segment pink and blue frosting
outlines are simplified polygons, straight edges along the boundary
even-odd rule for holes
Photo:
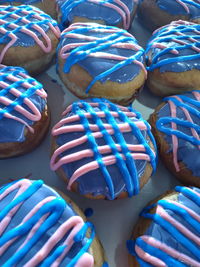
[[[193,70],[195,69],[200,70],[200,25],[189,22],[183,21],[175,21],[168,25],[162,27],[154,32],[152,37],[148,43],[146,48],[147,62],[147,69],[151,72],[158,68],[160,72],[183,72]]]
[[[54,127],[52,131],[57,147],[54,152],[51,159],[51,169],[55,171],[61,167],[68,179],[68,189],[70,190],[75,181],[78,185],[78,190],[80,194],[91,194],[95,196],[102,195],[109,199],[114,199],[123,192],[127,192],[128,196],[130,197],[139,193],[140,185],[140,180],[146,169],[147,163],[151,165],[153,172],[156,168],[156,145],[150,129],[150,125],[142,118],[140,113],[130,107],[124,107],[116,105],[104,99],[91,99],[87,101],[78,101],[69,106],[63,114],[63,118]],[[154,149],[151,147],[150,142],[154,145]]]
[[[83,266],[93,267],[93,256],[87,253],[95,236],[94,226],[89,222],[84,222],[82,218],[74,211],[73,207],[62,198],[56,191],[44,184],[42,180],[33,181],[22,179],[5,185],[0,188],[0,230],[1,234],[0,238],[1,266],[50,266],[55,263],[62,267],[63,266],[72,267],[82,263],[87,264]]]
[[[123,28],[128,29],[130,26],[132,13],[136,7],[138,0],[97,0],[57,0],[58,7],[61,13],[61,24],[65,27],[72,23],[75,17],[81,17],[86,18],[90,20],[99,20],[103,21],[107,25],[116,26],[122,22]]]
[[[189,266],[199,267],[200,263],[200,189],[196,188],[190,188],[177,186],[174,190],[178,193],[177,200],[171,199],[164,199],[160,200],[155,204],[146,207],[140,214],[143,218],[151,220],[150,225],[142,236],[140,236],[135,240],[128,241],[127,244],[130,254],[136,258],[140,266],[150,267],[155,266],[163,266],[191,267]],[[154,208],[156,209],[155,213],[150,212]]]
[[[144,71],[146,75],[146,70],[143,64],[144,62],[144,52],[143,48],[139,46],[135,38],[125,30],[119,29],[114,27],[101,25],[93,23],[75,23],[62,32],[60,41],[57,52],[59,57],[65,61],[63,69],[63,73],[69,73],[72,67],[77,64],[89,73],[89,75],[93,78],[86,90],[87,94],[93,85],[98,81],[102,83],[109,81],[120,83],[125,83],[131,81],[142,71]]]
[[[25,139],[25,130],[31,131],[33,134],[34,132],[32,125],[41,119],[41,115],[45,108],[47,104],[46,99],[47,95],[43,88],[41,84],[33,78],[31,78],[23,68],[17,67],[7,67],[0,64],[0,143],[15,142],[23,142]]]

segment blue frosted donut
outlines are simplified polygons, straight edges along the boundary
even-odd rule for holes
[[[1,22],[0,33],[0,63],[6,65],[15,65],[23,67],[33,74],[38,74],[42,71],[50,64],[52,59],[55,54],[55,50],[58,43],[58,39],[60,36],[60,31],[57,25],[57,22],[53,20],[50,16],[46,14],[37,8],[29,5],[23,5],[21,6],[0,6],[0,18]]]
[[[127,245],[130,253],[130,266],[139,267],[146,267],[163,266],[168,267],[172,266],[181,267],[198,267],[200,263],[200,246],[199,242],[200,238],[200,189],[193,187],[183,187],[177,186],[174,191],[169,191],[160,197],[156,201],[152,201],[148,206],[144,208],[140,215],[141,217],[135,227],[133,233],[132,240],[127,241]]]
[[[130,107],[124,107],[116,105],[104,99],[91,99],[87,101],[77,101],[67,108],[63,114],[63,118],[55,125],[52,131],[53,139],[53,145],[52,149],[53,153],[51,160],[51,169],[58,172],[61,177],[64,178],[68,185],[68,190],[74,190],[87,197],[113,199],[128,196],[130,197],[137,194],[147,181],[156,167],[156,147],[153,135],[152,136],[149,124],[142,118],[140,113]]]
[[[141,0],[139,5],[138,12],[140,18],[144,25],[151,30],[154,30],[171,22],[179,19],[193,22],[198,23],[200,23],[200,1],[198,0]]]
[[[153,33],[152,37],[148,43],[146,49],[147,61],[148,79],[147,83],[151,91],[156,94],[163,96],[180,93],[194,89],[199,89],[200,77],[199,75],[200,71],[200,25],[189,22],[181,21],[175,21],[168,25],[164,26]]]
[[[41,180],[34,181],[25,179],[21,179],[0,187],[0,223],[1,235],[0,239],[1,259],[1,266],[51,266],[54,264],[61,267],[85,266],[92,267],[95,260],[95,266],[99,267],[103,266],[104,259],[99,242],[95,236],[94,226],[89,222],[84,222],[84,216],[77,206],[68,198],[64,195],[62,196],[53,189],[48,186]]]
[[[80,98],[93,97],[103,97],[115,102],[125,104],[129,103],[134,99],[135,95],[144,84],[146,77],[146,69],[144,65],[144,52],[143,48],[139,46],[136,39],[131,34],[124,30],[114,27],[101,25],[94,23],[75,23],[62,32],[60,42],[58,48],[58,71],[61,78],[68,88],[71,91]]]
[[[156,111],[151,115],[150,122],[153,128],[153,131],[160,150],[160,154],[165,164],[182,183],[200,187],[200,90],[195,90],[181,95],[176,95],[164,98],[164,103],[157,107]]]
[[[58,9],[59,15],[59,19],[63,28],[70,24],[77,22],[96,22],[102,24],[113,26],[122,27],[120,28],[128,29],[131,25],[133,17],[137,8],[138,0],[114,0],[116,1],[110,0],[57,0]]]
[[[0,158],[2,158],[24,154],[38,145],[43,138],[48,128],[49,123],[49,119],[46,99],[47,95],[41,84],[34,79],[30,77],[24,69],[17,67],[7,67],[0,64]]]

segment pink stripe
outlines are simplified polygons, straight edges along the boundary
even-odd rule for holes
[[[176,0],[176,2],[180,4],[186,11],[189,15],[190,11],[187,5],[187,4],[184,3],[180,0]]]
[[[198,237],[189,230],[183,225],[170,216],[162,207],[163,206],[158,205],[157,208],[157,214],[158,214],[164,219],[170,223],[175,227],[182,233],[187,237],[193,241],[199,246],[200,246],[200,238]]]
[[[136,252],[140,258],[156,267],[167,267],[167,265],[161,260],[147,253],[138,246],[136,244],[135,249]]]
[[[93,161],[89,163],[84,165],[75,171],[71,178],[70,177],[67,189],[69,190],[71,189],[71,185],[80,177],[85,174],[91,171],[99,168],[99,165],[97,161]],[[141,160],[150,161],[150,159],[149,155],[140,153],[135,153],[131,155],[134,160]],[[112,155],[111,156],[103,157],[102,160],[103,162],[106,166],[115,164],[116,162],[116,157]],[[120,155],[125,161],[125,156],[121,154]]]
[[[181,262],[185,263],[188,265],[195,267],[200,267],[200,263],[194,260],[190,257],[184,254],[179,252],[172,248],[157,240],[152,237],[144,235],[144,236],[141,237],[143,241],[147,243],[149,245],[159,249],[163,251],[172,257],[176,259]],[[159,260],[156,256],[155,259],[154,265],[156,266],[155,263]]]

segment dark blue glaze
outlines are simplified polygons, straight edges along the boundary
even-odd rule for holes
[[[27,74],[27,73],[24,69],[17,67],[2,67],[0,70],[1,73],[0,80],[8,83],[13,86],[18,90],[23,93],[22,98],[15,101],[15,105],[21,103],[21,106],[25,108],[26,110],[30,111],[28,107],[23,103],[23,97],[27,96],[30,101],[34,104],[41,113],[44,109],[46,105],[46,100],[42,98],[35,93],[36,89],[40,90],[44,87],[34,79],[30,77],[26,79],[21,76],[20,73]],[[25,140],[24,133],[27,127],[23,124],[15,120],[7,118],[3,116],[4,113],[8,113],[22,119],[30,125],[33,125],[33,122],[28,119],[20,113],[14,110],[14,106],[8,105],[6,109],[4,104],[0,104],[0,108],[3,110],[0,110],[0,143],[11,142],[22,142]],[[14,100],[15,98],[9,91],[9,87],[2,89],[0,85],[0,96],[5,96],[11,100]],[[26,82],[30,83],[35,82],[37,84],[28,90],[25,90],[21,83]],[[14,83],[8,80],[7,76],[11,74],[21,79],[19,82]]]
[[[136,39],[132,36],[130,37],[126,35],[127,31],[119,29],[116,33],[112,33],[105,32],[114,28],[112,27],[99,25],[97,24],[91,24],[88,26],[83,24],[80,28],[66,32],[61,35],[61,40],[58,47],[58,55],[63,46],[68,44],[75,43],[82,43],[83,45],[73,49],[69,51],[70,55],[66,60],[63,71],[66,73],[68,73],[74,64],[78,64],[84,69],[91,75],[93,79],[86,91],[88,93],[92,86],[96,81],[100,81],[102,83],[109,81],[120,83],[125,83],[130,81],[134,79],[141,71],[141,67],[132,61],[137,60],[143,63],[144,61],[144,50],[140,47],[139,51],[132,50],[123,48],[119,48],[111,47],[112,44],[121,43],[119,42],[137,44]],[[105,53],[127,57],[127,59],[121,61],[90,56],[87,55],[96,52],[105,52]],[[99,40],[88,43],[90,44],[83,44],[88,41],[89,40],[84,40],[84,36],[92,36],[100,38]],[[83,39],[73,38],[70,37],[69,34],[83,34]]]
[[[146,48],[148,70],[151,71],[158,68],[160,72],[164,72],[168,71],[175,72],[180,72],[189,71],[195,69],[200,69],[200,53],[194,49],[195,46],[198,50],[200,47],[200,25],[196,24],[191,24],[186,22],[185,21],[186,25],[180,22],[175,22],[168,25],[155,32],[150,40],[147,45],[147,50]],[[158,43],[162,45],[167,45],[167,48],[156,48],[152,46]],[[179,44],[174,40],[184,41],[187,44]],[[177,51],[179,54],[172,54],[172,49]],[[188,39],[190,38],[196,39],[194,42]]]
[[[200,223],[191,216],[181,208],[175,205],[170,203],[166,200],[161,200],[157,202],[158,203],[147,207],[142,211],[141,216],[152,220],[150,225],[144,234],[145,235],[150,236],[163,243],[173,248],[178,252],[182,253],[190,257],[198,262],[200,261],[200,249],[198,245],[183,234],[179,231],[170,223],[163,219],[157,214],[153,214],[149,212],[150,210],[158,204],[161,205],[170,216],[175,219],[188,229],[194,234],[199,237],[200,235]],[[127,243],[128,248],[132,255],[136,257],[141,266],[153,266],[145,262],[139,257],[135,251],[135,245],[137,245],[143,249],[147,253],[160,259],[168,266],[172,266],[189,267],[189,265],[170,256],[166,253],[161,250],[146,244],[139,236],[135,241],[132,240]],[[194,193],[196,192],[200,195],[200,189],[194,188],[191,190],[185,187],[178,187],[174,188],[178,193],[177,201],[181,204],[188,208],[189,208],[199,215],[200,213],[200,197]]]
[[[2,266],[22,266],[36,254],[59,227],[62,224],[72,217],[77,215],[71,206],[71,205],[65,202],[58,193],[49,187],[43,184],[41,180],[36,181],[32,181],[32,183],[22,195],[14,200],[13,199],[17,192],[17,190],[12,191],[7,197],[0,201],[0,220],[2,220],[9,210],[22,200],[23,204],[12,219],[6,230],[0,239],[0,247],[11,237],[16,235],[21,237],[14,242],[1,257],[1,264],[5,264]],[[86,222],[81,230],[76,235],[74,240],[75,242],[70,250],[64,258],[60,266],[62,267],[66,266],[73,267],[85,251],[88,251],[95,234],[92,223]],[[28,229],[32,227],[39,218],[48,211],[51,213],[40,228],[41,233],[36,232],[34,236],[23,249],[20,249],[20,253],[16,252],[27,236],[29,232]],[[42,208],[24,224],[20,227],[19,225],[26,215],[41,201],[50,196],[54,196],[57,198],[42,206]],[[63,248],[62,243],[69,233],[67,233],[61,241],[55,247],[52,253],[39,266],[50,266],[60,254]],[[13,182],[1,188],[0,193],[1,195]],[[90,237],[86,238],[86,232],[89,227],[92,231]],[[20,231],[16,232],[18,228]]]
[[[65,115],[68,117],[75,115],[79,115],[80,119],[80,124],[84,126],[85,130],[84,132],[73,132],[60,135],[56,137],[56,142],[58,146],[60,146],[72,140],[75,140],[86,134],[88,137],[88,142],[77,146],[64,152],[61,156],[69,155],[73,153],[87,149],[92,149],[94,152],[94,156],[75,161],[64,165],[62,167],[67,177],[71,177],[77,169],[86,164],[95,160],[99,163],[99,168],[81,176],[77,181],[80,194],[91,194],[95,196],[102,195],[106,196],[109,199],[114,199],[123,191],[127,192],[129,196],[136,195],[139,191],[139,182],[144,173],[147,161],[141,160],[133,160],[126,144],[142,144],[146,147],[146,152],[150,157],[152,166],[155,171],[156,167],[156,161],[155,156],[149,146],[149,140],[156,146],[154,139],[150,131],[150,128],[148,123],[142,119],[141,114],[130,107],[128,108],[130,112],[136,112],[136,118],[129,118],[114,104],[104,99],[92,99],[88,102],[95,102],[99,103],[99,107],[92,108],[87,101],[81,101],[75,102],[72,106],[72,113]],[[109,166],[105,166],[102,160],[102,156],[98,151],[97,147],[102,146],[108,144],[112,151],[109,155],[115,155],[117,159],[116,163]],[[94,139],[89,129],[88,125],[89,123],[98,125],[100,130],[103,134],[102,138]],[[122,134],[118,129],[118,124],[126,122],[131,126],[131,132],[125,133]],[[115,135],[110,136],[104,128],[103,122],[106,122],[112,126],[115,131]],[[140,131],[134,122],[139,120],[143,121],[147,127],[148,131]],[[126,157],[126,163],[122,158],[116,148],[116,143],[121,144],[122,152]],[[106,113],[106,118],[102,120],[96,115],[96,111],[102,111]],[[120,116],[115,120],[110,113],[110,111],[116,111]],[[84,115],[85,111],[92,114],[92,119],[86,119]],[[109,109],[106,103],[110,104]],[[83,106],[79,107],[82,102]],[[77,122],[72,123],[77,125]]]
[[[54,26],[57,26],[57,22],[53,20],[50,16],[44,13],[39,14],[41,18],[42,16],[42,20],[39,20],[33,16],[39,13],[35,12],[39,9],[35,8],[37,7],[21,5],[23,6],[18,6],[14,8],[18,9],[16,11],[12,11],[13,6],[8,6],[0,9],[0,20],[1,19],[7,22],[7,23],[2,26],[1,24],[1,29],[3,26],[3,29],[7,30],[7,34],[4,34],[0,33],[0,44],[6,44],[10,42],[12,38],[7,35],[11,33],[12,33],[16,35],[17,39],[15,43],[11,46],[18,46],[27,47],[34,46],[36,43],[33,37],[21,31],[22,27],[32,31],[34,33],[40,38],[41,34],[38,30],[32,28],[36,25],[43,29],[46,32],[48,32],[50,28],[48,24],[50,23]],[[18,25],[20,26],[14,30],[9,25],[10,23],[14,23]],[[10,16],[12,14],[16,14],[20,16],[21,17],[17,20]],[[24,24],[21,20],[22,18],[27,18],[30,22],[26,24]],[[28,15],[24,15],[21,11],[25,10],[29,12],[29,14]],[[9,13],[5,15],[1,13],[3,11],[9,12]]]
[[[100,3],[92,3],[87,0],[58,0],[57,3],[61,13],[61,22],[63,26],[65,26],[69,24],[73,21],[75,17],[81,17],[86,18],[92,20],[99,20],[103,21],[106,25],[115,26],[121,23],[122,21],[122,16],[115,10],[109,7],[103,5],[107,3],[113,4],[123,10],[119,5],[112,0],[103,0],[98,2]],[[131,13],[132,13],[135,7],[134,1],[130,0],[121,0],[128,8],[130,12]]]
[[[161,108],[157,114],[158,120],[156,124],[157,129],[163,133],[164,133],[164,137],[169,146],[169,151],[166,151],[172,153],[173,146],[172,141],[172,134],[178,137],[178,161],[183,162],[187,169],[191,171],[194,176],[200,177],[200,151],[197,145],[200,145],[200,141],[193,137],[191,130],[191,128],[195,129],[200,135],[200,104],[198,100],[194,96],[191,92],[178,96],[183,100],[184,104],[177,100],[172,97],[164,98],[166,102],[170,100],[173,101],[177,108],[177,115],[175,119],[171,119],[171,114],[169,104],[167,103]],[[186,117],[181,107],[186,108],[190,114],[191,117],[195,124],[191,124]],[[177,126],[177,131],[174,131],[171,126],[171,122],[176,122]],[[199,93],[200,91],[195,91]]]

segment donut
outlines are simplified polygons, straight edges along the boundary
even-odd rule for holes
[[[54,56],[60,34],[60,32],[56,21],[35,7],[27,5],[23,5],[21,6],[0,6],[0,21],[1,25],[0,28],[0,63],[9,66],[19,66],[25,68],[30,74],[34,75],[39,74],[49,66]]]
[[[5,158],[22,155],[30,151],[40,144],[48,129],[50,118],[46,99],[47,95],[42,86],[38,81],[30,77],[25,70],[19,67],[7,67],[0,64],[0,158]]]
[[[138,3],[138,0],[115,0],[117,1],[109,0],[104,1],[100,0],[57,0],[58,15],[58,19],[62,26],[66,28],[70,24],[78,22],[93,22],[110,26],[114,26],[126,29],[126,30],[130,28],[134,15],[135,15]]]
[[[87,101],[82,100],[75,102],[64,111],[62,119],[52,128],[52,155],[50,165],[52,170],[57,172],[60,177],[66,181],[68,190],[71,190],[89,198],[106,199],[112,200],[118,198],[131,197],[139,193],[139,191],[148,181],[152,173],[156,168],[156,144],[150,130],[150,125],[142,118],[140,113],[130,107],[125,107],[116,105],[105,99],[91,99]]]
[[[194,22],[198,24],[200,23],[200,1],[198,0],[140,0],[140,3],[138,7],[138,16],[145,27],[146,27],[150,30],[153,31],[160,27],[168,24],[173,21],[179,20],[181,19],[182,20]]]
[[[175,94],[180,94],[184,92],[199,89],[200,79],[200,40],[200,25],[182,21],[176,21],[157,30],[153,35],[147,46],[146,52],[147,56],[147,66],[148,72],[147,87],[155,94],[161,96],[167,96]]]
[[[60,42],[58,46],[58,63],[57,68],[61,79],[68,89],[74,94],[80,98],[86,98],[95,97],[106,98],[114,102],[126,105],[134,99],[136,94],[143,85],[146,78],[146,70],[143,64],[144,62],[144,49],[138,45],[136,40],[131,34],[124,30],[114,27],[101,25],[93,23],[75,23],[62,32]]]
[[[200,267],[200,194],[200,189],[194,187],[190,188],[177,186],[174,191],[169,191],[155,200],[149,203],[143,210],[140,215],[140,217],[134,229],[131,239],[126,243],[130,254],[129,260],[129,267],[151,267],[155,266],[159,267],[163,266],[168,267],[174,266],[179,267]]]
[[[51,16],[56,19],[57,17],[56,4],[56,0],[22,0],[6,0],[8,1],[1,0],[1,5],[17,5],[15,6],[22,5],[32,5],[42,10],[46,13],[50,15]]]
[[[104,261],[103,250],[95,234],[94,227],[90,222],[86,222],[82,211],[77,207],[73,201],[66,196],[48,186],[41,180],[34,181],[34,180],[21,179],[0,187],[0,223],[1,235],[0,239],[1,257],[1,265],[8,266],[58,266],[62,267],[66,266],[97,267],[101,267]]]
[[[176,95],[164,98],[164,102],[157,107],[155,111],[151,116],[149,121],[152,126],[152,130],[156,139],[160,153],[160,155],[167,168],[183,183],[187,185],[192,185],[200,187],[200,91],[196,90],[180,95]]]

